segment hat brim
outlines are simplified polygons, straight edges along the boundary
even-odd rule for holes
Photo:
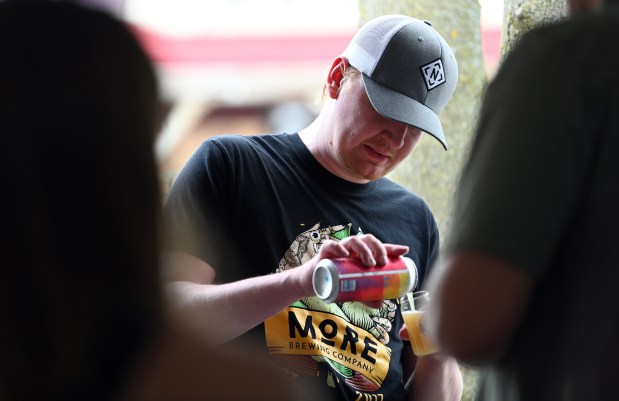
[[[447,151],[447,145],[441,124],[438,115],[432,110],[426,106],[409,97],[375,82],[364,73],[362,75],[367,95],[372,105],[378,113],[385,117],[417,128],[427,133],[437,139]]]

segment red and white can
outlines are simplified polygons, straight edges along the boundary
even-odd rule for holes
[[[313,274],[313,287],[317,297],[327,302],[366,301],[398,298],[413,290],[417,284],[418,278],[416,265],[410,258],[399,256],[389,258],[389,263],[383,266],[366,267],[358,258],[343,258],[323,259],[318,262]]]

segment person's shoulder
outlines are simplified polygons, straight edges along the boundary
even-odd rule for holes
[[[497,83],[503,81],[511,90],[522,89],[533,86],[546,87],[553,85],[564,88],[559,81],[564,80],[568,77],[588,74],[587,69],[595,68],[596,73],[614,74],[615,65],[619,62],[619,54],[608,50],[608,44],[619,39],[619,13],[614,12],[600,12],[577,16],[535,28],[523,34],[514,47],[509,51],[497,74]],[[587,79],[577,79],[570,83],[576,85],[586,83]],[[614,66],[611,68],[601,69],[592,65]]]
[[[577,18],[572,18],[572,21],[565,23],[562,27],[561,33],[569,36],[569,42],[576,47],[576,51],[584,53],[589,50],[590,56],[598,58],[611,57],[617,57],[617,52],[613,51],[609,44],[614,43],[619,39],[619,7],[608,7],[607,9],[594,13],[587,14]]]
[[[254,135],[249,137],[253,144],[257,146],[273,148],[282,147],[289,148],[300,142],[300,139],[298,139],[298,134],[279,133],[277,134],[270,133],[266,134]]]
[[[206,148],[211,147],[217,147],[227,149],[232,149],[237,148],[237,149],[257,147],[268,145],[283,144],[288,140],[288,134],[257,134],[253,135],[239,134],[220,134],[209,138],[203,142],[202,146]]]
[[[609,53],[596,55],[603,43],[608,43],[602,37],[619,37],[619,22],[616,15],[597,13],[588,15],[574,17],[541,25],[526,32],[521,36],[507,54],[490,86],[495,87],[502,87],[507,84],[511,91],[537,85],[549,86],[551,82],[562,79],[579,71],[583,61],[589,61],[590,57],[603,58],[609,57]]]
[[[224,148],[229,147],[246,146],[251,143],[251,136],[247,135],[237,134],[217,134],[219,135],[212,136],[206,139],[202,144],[203,147],[210,147],[215,146]]]
[[[254,145],[255,141],[253,137],[249,135],[237,134],[219,134],[205,139],[200,145],[195,154],[197,157],[212,157],[230,155],[247,152],[251,150]]]
[[[541,25],[525,33],[519,41],[514,50],[521,49],[540,49],[540,51],[545,51],[550,48],[554,48],[572,50],[582,47],[587,50],[593,44],[595,49],[599,46],[607,46],[611,38],[615,38],[619,36],[619,8],[612,8],[607,10],[574,16],[552,23]]]
[[[252,135],[238,134],[227,134],[213,136],[205,140],[197,150],[194,157],[199,160],[226,161],[229,163],[235,163],[241,160],[250,161],[269,161],[284,154],[288,154],[290,150],[295,148],[295,142],[292,134],[256,134]]]

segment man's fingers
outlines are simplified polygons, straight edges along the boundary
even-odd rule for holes
[[[386,251],[389,256],[401,256],[407,254],[409,250],[409,247],[404,245],[388,244],[384,244]]]
[[[389,262],[389,257],[405,255],[409,250],[409,246],[383,243],[370,234],[361,235],[348,237],[340,241],[328,240],[323,243],[320,250],[320,258],[339,257],[355,257],[361,260],[364,265],[370,267],[377,266],[383,266]]]

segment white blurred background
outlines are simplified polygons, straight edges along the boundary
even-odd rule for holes
[[[359,15],[357,0],[81,0],[86,3],[107,8],[129,23],[155,63],[161,81],[161,96],[171,110],[167,122],[159,137],[156,150],[163,176],[170,182],[199,144],[209,136],[228,133],[253,134],[272,132],[293,132],[309,123],[318,111],[320,95],[326,72],[333,59],[340,54],[358,27]],[[499,57],[503,0],[480,0],[482,44],[488,76],[494,73]]]

